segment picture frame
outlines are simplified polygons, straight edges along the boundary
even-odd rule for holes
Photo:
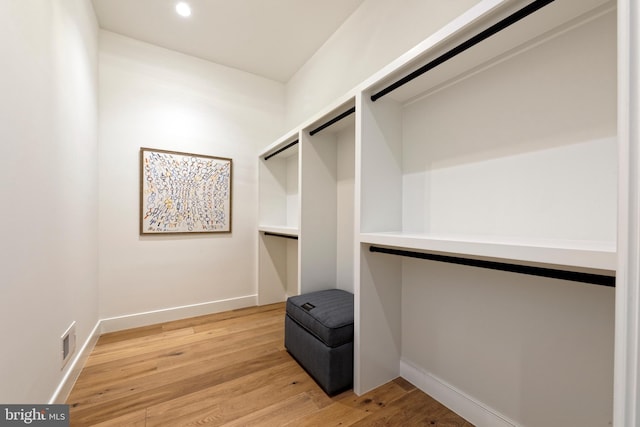
[[[140,154],[140,235],[165,234],[217,233],[232,233],[232,159],[228,158],[141,147]]]

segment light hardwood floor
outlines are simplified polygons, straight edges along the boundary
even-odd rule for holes
[[[404,380],[398,379],[359,397],[350,391],[329,398],[283,348],[284,303],[214,314],[103,335],[98,341],[68,399],[72,426],[253,426],[293,426],[473,426]]]

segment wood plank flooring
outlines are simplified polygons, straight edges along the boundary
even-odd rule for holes
[[[275,304],[220,313],[102,335],[68,398],[72,426],[212,426],[291,426],[427,426],[468,427],[473,426],[401,378],[384,385],[362,396],[356,396],[351,390],[329,398],[283,348],[285,304]]]

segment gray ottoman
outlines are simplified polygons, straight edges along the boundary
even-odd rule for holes
[[[298,362],[315,380],[329,396],[352,387],[353,375],[353,294],[342,290],[330,289],[287,298],[286,306],[285,329],[285,347]]]

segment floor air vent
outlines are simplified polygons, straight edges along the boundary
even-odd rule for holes
[[[75,352],[76,342],[76,331],[75,327],[77,323],[74,321],[64,333],[61,337],[62,345],[62,362],[61,369],[63,369],[67,363],[71,356]]]

